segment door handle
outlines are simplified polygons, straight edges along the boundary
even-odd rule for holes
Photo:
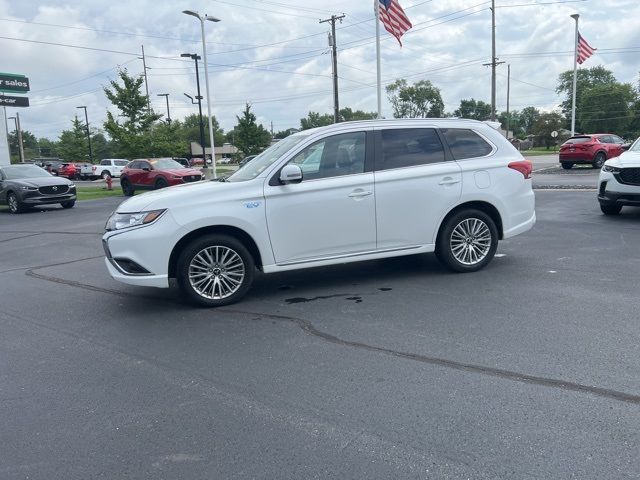
[[[369,191],[359,190],[355,191],[354,191],[348,195],[351,198],[358,198],[365,197],[371,195],[372,195],[373,192]]]
[[[439,185],[452,185],[458,183],[460,183],[460,179],[455,179],[451,177],[444,177],[439,183]]]

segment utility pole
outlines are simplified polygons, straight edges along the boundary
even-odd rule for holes
[[[510,63],[506,66],[508,67],[507,86],[507,95],[506,112],[507,116],[506,127],[506,136],[507,140],[509,138],[510,120],[510,109],[509,111],[510,103]]]
[[[195,54],[183,53],[181,57],[194,59],[195,63],[196,76],[197,86],[197,102],[194,102],[193,98],[189,95],[185,93],[184,95],[191,99],[193,105],[194,103],[198,103],[199,115],[200,141],[202,149],[203,166],[207,167],[206,158],[205,138],[204,131],[204,127],[202,111],[202,98],[200,87],[199,77],[198,62],[201,58],[199,55]],[[215,157],[212,149],[212,162],[215,162]]]
[[[496,66],[506,62],[497,62],[498,58],[496,56],[495,31],[495,0],[492,0],[491,12],[492,14],[492,61],[482,65],[492,67],[491,84],[491,121],[496,121]]]
[[[89,158],[91,163],[93,163],[92,149],[90,132],[88,119],[87,108],[86,106],[78,106],[77,109],[84,109],[86,125],[86,134],[88,142]]]
[[[273,139],[274,134],[273,127],[273,121],[270,122],[270,128],[271,136]]]
[[[334,107],[334,123],[339,123],[339,107],[338,86],[337,63],[337,46],[335,28],[335,24],[338,19],[341,23],[345,16],[344,14],[340,16],[332,15],[329,19],[321,20],[319,23],[331,22],[332,31],[329,40],[329,44],[332,48],[332,59],[333,81]]]
[[[16,127],[18,138],[19,152],[20,158],[20,162],[25,162],[22,134],[20,121],[19,114],[20,113],[16,112],[15,123],[16,123]]]
[[[150,114],[150,102],[148,84],[147,70],[148,68],[146,65],[146,59],[144,49],[144,45],[141,45],[142,51],[142,56],[141,58],[143,62],[144,75],[145,85],[147,100],[147,106],[148,114]]]

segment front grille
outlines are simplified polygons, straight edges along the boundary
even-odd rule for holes
[[[621,183],[633,185],[640,185],[640,168],[622,168],[620,171],[619,176]]]
[[[55,185],[53,186],[44,186],[39,188],[39,192],[42,194],[47,195],[58,195],[67,193],[67,192],[69,188],[67,185]]]
[[[186,182],[196,182],[201,180],[201,175],[192,175],[190,176],[184,176],[183,179]]]

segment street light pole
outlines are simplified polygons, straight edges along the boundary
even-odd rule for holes
[[[183,53],[180,57],[187,57],[192,58],[195,62],[196,75],[197,85],[197,96],[199,112],[200,140],[202,149],[203,163],[206,167],[206,156],[205,143],[204,128],[202,112],[202,97],[201,95],[199,78],[198,61],[201,57],[196,54]],[[215,159],[213,160],[214,170],[214,176],[215,174]],[[191,99],[193,104],[193,98],[186,94],[184,94]]]
[[[86,125],[86,134],[88,142],[89,155],[89,159],[92,164],[93,162],[92,149],[90,133],[89,126],[87,110],[87,106],[78,106],[77,109],[84,109]]]
[[[220,19],[207,15],[201,15],[197,12],[189,10],[184,10],[183,13],[198,18],[201,24],[201,33],[202,37],[203,53],[205,76],[205,83],[207,99],[207,104],[208,122],[212,157],[213,179],[217,178],[216,162],[215,157],[215,146],[211,110],[211,102],[209,84],[208,67],[205,36],[204,21],[206,20],[219,23]]]
[[[19,149],[19,152],[20,162],[24,162],[25,161],[24,156],[24,151],[22,137],[21,127],[20,123],[19,114],[17,111],[15,117],[8,117],[9,119],[13,119],[15,123],[15,130],[16,130]]]
[[[162,94],[158,94],[157,96],[161,97],[165,97],[166,101],[167,113],[167,123],[169,124],[171,123],[171,119],[170,114],[168,97],[169,95],[168,93],[164,93]]]

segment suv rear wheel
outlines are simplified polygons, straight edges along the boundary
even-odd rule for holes
[[[128,179],[124,178],[122,178],[120,182],[123,193],[123,195],[129,197],[129,196],[133,196],[135,192],[133,187],[130,183]]]
[[[567,170],[572,168],[574,164],[570,162],[561,162],[562,168]]]
[[[458,212],[449,218],[440,233],[436,245],[436,254],[439,260],[450,269],[457,272],[470,272],[479,270],[489,263],[497,250],[498,238],[498,232],[495,223],[490,216],[480,210],[470,209]]]
[[[202,306],[213,307],[226,305],[237,302],[246,294],[253,281],[255,266],[252,256],[242,242],[231,236],[218,234],[211,234],[196,239],[186,246],[178,259],[176,274],[178,285],[185,296],[192,302]]]
[[[110,172],[107,170],[103,170],[101,173],[101,177],[104,179],[108,178],[106,177],[108,176],[112,176]]]

